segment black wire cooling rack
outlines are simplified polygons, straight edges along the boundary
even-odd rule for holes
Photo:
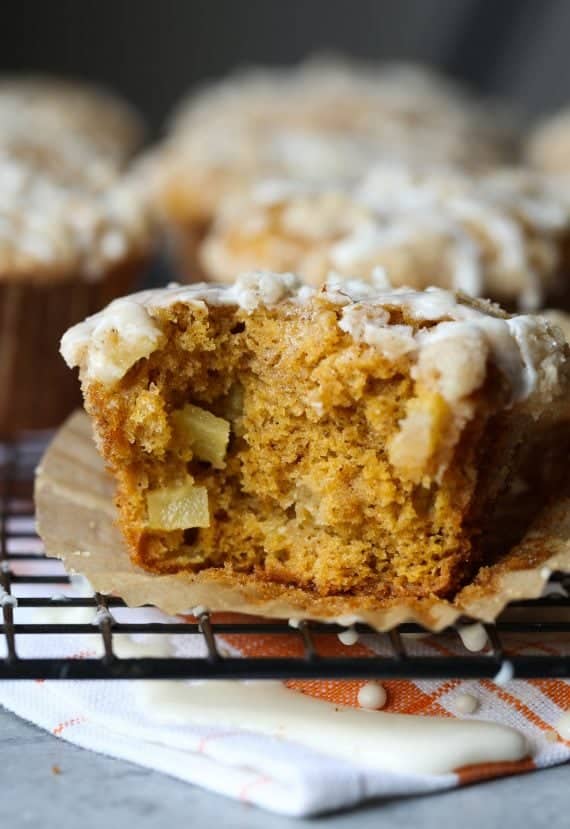
[[[359,649],[356,656],[346,647],[347,656],[330,656],[325,643],[344,629],[337,626],[302,622],[295,628],[281,621],[219,616],[196,610],[195,616],[160,622],[143,623],[127,620],[137,609],[129,609],[121,599],[97,594],[68,598],[61,591],[73,583],[65,572],[46,574],[45,567],[56,560],[46,558],[33,528],[33,473],[46,442],[46,437],[0,445],[0,603],[5,654],[0,656],[0,679],[289,679],[408,678],[413,679],[494,678],[499,674],[521,678],[570,678],[570,577],[555,577],[552,595],[539,600],[514,603],[495,625],[487,625],[488,645],[484,652],[470,653],[461,647],[457,631],[452,630],[420,640],[421,628],[408,623],[387,634],[378,634],[361,624],[355,628],[364,641],[381,643],[378,649]],[[116,654],[115,634],[200,637],[204,656],[149,656],[122,658]],[[40,637],[51,637],[50,643],[73,634],[99,637],[103,655],[31,657],[19,654],[19,643]],[[288,637],[297,656],[244,656],[229,654],[223,643],[234,635],[252,636]],[[60,609],[59,617],[78,608],[93,608],[93,622],[54,622],[44,609]],[[34,621],[18,620],[32,610]],[[418,650],[417,642],[428,643]],[[114,618],[120,612],[122,622]]]

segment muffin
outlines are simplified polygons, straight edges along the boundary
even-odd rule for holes
[[[151,249],[151,224],[138,177],[124,167],[140,138],[139,122],[120,102],[86,87],[48,80],[5,80],[0,83],[0,381],[4,390],[0,400],[0,434],[4,439],[25,430],[55,427],[80,400],[75,383],[63,368],[58,353],[58,341],[67,327],[131,289]]]
[[[291,182],[266,181],[253,188],[248,196],[228,201],[196,252],[201,270],[209,279],[230,281],[241,271],[255,268],[298,272],[309,284],[318,285],[333,271],[344,276],[358,275],[371,280],[378,267],[384,270],[392,285],[421,289],[434,285],[500,301],[512,308],[535,309],[548,302],[562,302],[569,283],[570,202],[547,178],[523,170],[505,169],[476,176],[455,170],[390,164],[378,166],[355,187],[313,186]]]
[[[64,334],[61,350],[69,366],[79,366],[85,402],[103,458],[116,479],[119,523],[133,561],[153,573],[220,573],[225,579],[265,586],[278,583],[299,587],[319,596],[366,595],[381,599],[452,595],[509,540],[517,539],[537,511],[568,475],[570,396],[570,353],[562,335],[539,316],[508,316],[496,306],[438,289],[378,291],[359,281],[332,283],[319,290],[304,286],[292,274],[251,273],[229,286],[198,285],[150,291],[121,299]],[[516,516],[506,529],[504,515]]]
[[[35,151],[45,165],[47,158],[58,159],[58,169],[73,163],[77,169],[79,159],[92,163],[101,160],[120,168],[141,146],[144,134],[143,124],[137,113],[124,101],[100,88],[84,83],[46,76],[0,76],[0,147],[3,151],[33,157]]]
[[[398,65],[378,65],[320,59],[285,69],[260,68],[238,73],[191,96],[174,117],[166,144],[156,157],[156,192],[174,247],[189,272],[195,267],[194,249],[226,196],[238,193],[260,178],[273,177],[293,178],[306,182],[351,181],[361,176],[375,161],[390,159],[425,160],[432,163],[457,164],[480,168],[508,158],[512,148],[511,134],[495,110],[476,101],[462,89],[424,68]]]

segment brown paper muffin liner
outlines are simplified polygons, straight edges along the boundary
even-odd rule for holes
[[[475,579],[458,593],[453,601],[435,599],[379,601],[368,596],[319,597],[306,590],[277,584],[266,584],[247,576],[232,576],[212,567],[197,574],[153,575],[132,564],[117,528],[112,482],[94,445],[89,420],[83,412],[75,412],[59,431],[45,455],[38,470],[35,493],[39,533],[49,555],[63,559],[68,572],[85,575],[96,591],[120,595],[131,607],[151,603],[169,614],[181,613],[201,605],[212,611],[228,611],[282,618],[302,618],[346,624],[361,621],[380,631],[386,631],[403,622],[416,622],[433,631],[441,630],[463,617],[491,623],[510,601],[537,598],[552,571],[570,572],[570,497],[564,495],[539,516],[521,543],[506,552],[491,566],[481,568]]]
[[[57,427],[82,402],[76,377],[69,371],[59,353],[60,338],[67,328],[100,309],[113,299],[131,291],[142,266],[142,259],[138,256],[122,263],[96,282],[87,282],[82,279],[48,280],[19,279],[0,281],[0,438],[13,436],[23,431]]]

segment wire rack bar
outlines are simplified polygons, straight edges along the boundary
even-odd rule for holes
[[[459,657],[416,657],[412,660],[396,661],[389,658],[330,658],[314,660],[300,658],[255,658],[225,657],[212,660],[201,658],[155,658],[151,657],[100,659],[31,659],[7,661],[0,665],[0,679],[200,679],[247,679],[258,680],[283,679],[439,679],[450,677],[461,679],[494,679],[502,665],[501,661],[490,657],[472,656],[467,658]],[[554,666],[550,656],[528,656],[521,660],[512,660],[513,676],[519,679],[531,679],[539,677],[566,678],[570,675],[570,660],[564,657]]]
[[[114,622],[112,629],[114,634],[138,634],[169,635],[185,633],[192,634],[202,633],[199,624],[185,623],[181,621],[172,623],[165,622],[125,623]],[[12,624],[15,634],[49,635],[54,634],[98,634],[98,629],[93,624],[77,623],[40,623]],[[287,626],[271,623],[229,623],[217,622],[211,626],[216,635],[231,634],[291,634]],[[500,633],[536,634],[543,633],[570,633],[570,622],[535,623],[529,622],[520,623],[498,622],[496,630]],[[19,598],[17,607],[91,607],[90,603],[86,601],[80,605],[72,605],[68,603],[54,603],[48,601],[32,600],[29,604]],[[334,634],[345,629],[334,625],[318,628],[311,624],[310,630],[311,642],[313,636],[320,634]],[[411,625],[401,625],[400,635],[422,633],[421,627]],[[372,631],[364,626],[359,626],[358,631],[370,635]],[[0,625],[0,634],[5,632],[4,625]]]
[[[198,608],[196,615],[150,622],[127,621],[133,612],[120,598],[102,594],[65,596],[75,583],[65,572],[49,572],[51,566],[61,568],[61,564],[45,557],[33,528],[32,475],[45,441],[22,443],[0,444],[0,643],[5,649],[0,656],[0,679],[280,679],[378,679],[494,678],[507,660],[515,678],[570,678],[570,577],[559,575],[555,594],[539,600],[516,602],[496,624],[486,626],[489,645],[483,653],[449,653],[449,643],[454,639],[457,650],[460,642],[456,630],[428,636],[437,646],[430,655],[413,653],[413,643],[423,630],[415,624],[404,624],[387,634],[377,634],[361,623],[354,626],[368,643],[376,641],[380,655],[354,656],[331,657],[323,654],[321,645],[344,629],[340,626],[302,621],[292,626],[287,621],[243,619],[227,621]],[[145,634],[159,639],[165,636],[185,637],[202,644],[203,656],[146,656],[125,658],[118,655],[117,636],[139,636]],[[292,650],[300,655],[289,657],[228,655],[223,636],[287,636],[302,646]],[[99,646],[102,656],[29,658],[20,652],[17,644],[31,640],[56,644],[65,637],[78,635]],[[533,647],[530,638],[547,635],[565,643],[564,655],[549,653]],[[512,651],[511,642],[529,637],[529,648]],[[38,617],[20,620],[21,611]],[[92,610],[92,619],[85,621],[85,611]],[[58,611],[57,620],[48,611]]]

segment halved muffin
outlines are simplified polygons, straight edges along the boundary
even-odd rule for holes
[[[62,353],[70,366],[79,365],[86,407],[92,418],[99,448],[116,480],[120,525],[134,562],[154,573],[216,570],[263,584],[278,582],[298,586],[319,595],[364,594],[380,597],[452,596],[497,549],[520,536],[528,522],[568,475],[570,365],[568,348],[558,330],[536,316],[507,316],[497,307],[440,290],[376,292],[363,283],[333,282],[319,291],[300,284],[294,276],[258,273],[241,276],[232,287],[190,286],[151,291],[117,300],[102,312],[69,330],[62,340]]]

